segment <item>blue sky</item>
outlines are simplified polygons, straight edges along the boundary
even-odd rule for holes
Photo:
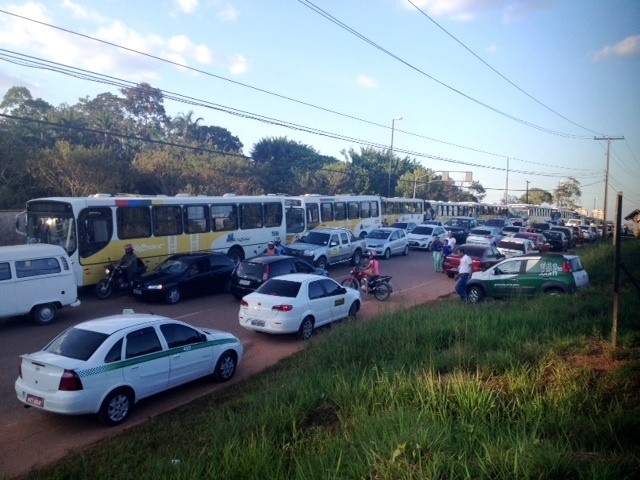
[[[510,194],[522,194],[527,186],[551,191],[570,175],[581,182],[583,207],[603,208],[606,143],[593,137],[624,136],[624,140],[612,141],[608,217],[612,219],[616,191],[624,192],[623,214],[640,207],[640,0],[213,0],[101,1],[59,0],[33,2],[0,0],[0,51],[34,56],[133,82],[147,82],[157,88],[225,107],[224,111],[165,100],[165,107],[171,116],[191,110],[207,124],[225,127],[244,142],[246,155],[261,138],[278,136],[305,143],[323,154],[342,159],[341,151],[367,144],[389,147],[395,117],[394,153],[416,159],[423,165],[462,181],[467,170],[488,190],[487,201],[500,201],[507,185]],[[0,54],[0,95],[17,84],[55,105],[76,103],[79,98],[109,91],[118,94],[116,87],[10,63]],[[152,55],[146,56],[20,18],[24,17]],[[228,108],[296,125],[291,128],[227,113]]]

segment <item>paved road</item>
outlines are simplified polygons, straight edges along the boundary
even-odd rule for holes
[[[295,336],[271,336],[246,330],[239,326],[237,318],[238,304],[230,295],[217,295],[186,300],[176,305],[142,303],[126,296],[121,296],[99,301],[88,291],[81,294],[82,306],[63,310],[57,323],[43,327],[32,324],[28,318],[13,318],[0,322],[0,439],[0,477],[12,477],[55,461],[102,439],[115,435],[149,418],[188,402],[204,394],[223,389],[227,384],[220,385],[204,379],[142,401],[134,409],[129,420],[119,427],[107,428],[98,424],[94,416],[68,417],[25,408],[16,400],[13,385],[18,373],[18,358],[20,354],[38,350],[57,334],[72,325],[88,319],[121,312],[123,308],[132,308],[138,312],[147,312],[174,317],[199,326],[213,327],[232,332],[241,340],[245,348],[245,355],[232,384],[259,372],[304,347],[305,343],[297,340]],[[389,260],[380,262],[382,274],[393,274],[394,293],[388,302],[379,302],[372,298],[364,298],[363,307],[358,317],[364,320],[386,309],[406,308],[453,293],[453,281],[442,274],[433,272],[431,253],[413,251],[406,257],[393,257]],[[330,276],[339,280],[349,273],[348,266],[337,266],[330,269]]]

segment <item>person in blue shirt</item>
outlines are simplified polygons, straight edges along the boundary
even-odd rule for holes
[[[443,245],[439,237],[437,237],[432,241],[433,260],[434,268],[435,272],[439,272],[441,269],[441,263],[442,249]]]
[[[275,254],[280,255],[285,255],[287,254],[287,250],[285,246],[281,244],[281,240],[278,236],[275,240],[275,248],[277,253]]]
[[[451,254],[452,252],[452,248],[449,243],[448,239],[445,239],[444,242],[442,249],[442,256],[441,261],[442,271],[444,274],[445,270],[445,264],[447,256]]]

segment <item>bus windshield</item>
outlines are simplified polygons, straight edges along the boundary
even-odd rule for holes
[[[51,211],[47,212],[29,211],[27,218],[27,243],[45,243],[62,246],[70,256],[76,250],[77,246],[75,224],[71,212],[55,212]]]

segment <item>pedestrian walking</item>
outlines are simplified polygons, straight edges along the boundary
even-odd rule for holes
[[[459,295],[462,303],[467,301],[467,296],[466,285],[470,276],[472,272],[472,258],[461,248],[458,249],[463,255],[460,260],[458,272],[458,278],[457,282],[455,286],[455,290]]]
[[[442,249],[443,245],[439,237],[436,237],[432,243],[433,258],[434,268],[435,272],[440,272],[442,264],[441,266]]]

